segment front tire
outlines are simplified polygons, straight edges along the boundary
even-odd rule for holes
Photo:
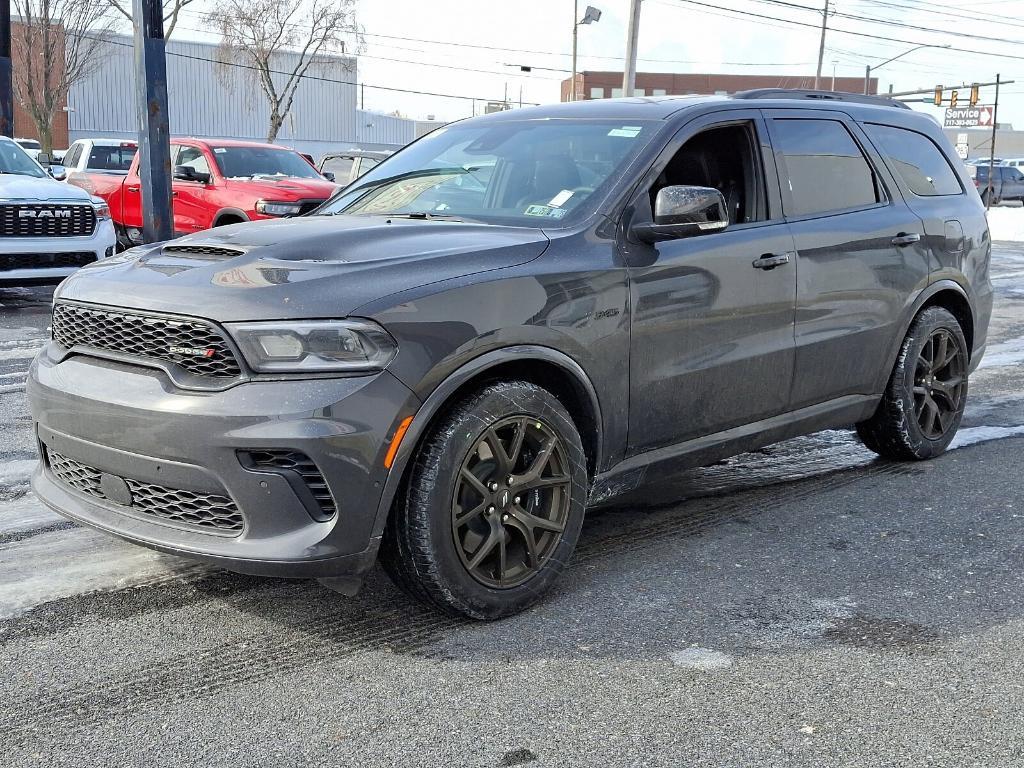
[[[951,312],[939,307],[931,307],[921,312],[915,319],[902,345],[893,371],[880,404],[871,418],[856,425],[857,432],[866,447],[886,458],[897,460],[920,460],[932,458],[944,452],[954,437],[961,422],[967,399],[969,359],[968,345],[960,325]]]
[[[540,599],[558,578],[576,546],[584,515],[587,486],[586,460],[580,436],[566,408],[548,391],[530,382],[501,382],[490,384],[461,400],[443,416],[416,452],[405,487],[389,519],[381,549],[381,562],[394,581],[411,595],[447,613],[488,620],[516,614]]]

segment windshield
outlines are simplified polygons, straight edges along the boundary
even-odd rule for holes
[[[321,175],[300,155],[290,150],[267,147],[216,147],[212,148],[220,172],[226,178],[277,177],[292,177],[316,179],[322,179]]]
[[[19,145],[12,141],[0,141],[0,174],[7,174],[22,175],[40,178],[47,176],[44,171],[37,165]]]
[[[107,146],[93,145],[87,165],[90,170],[100,170],[127,173],[131,165],[137,150],[137,145],[129,143],[125,143],[117,146]]]
[[[448,217],[525,226],[552,226],[575,212],[589,210],[588,200],[597,201],[656,131],[658,123],[647,121],[622,121],[568,119],[456,125],[440,129],[394,156],[390,157],[321,208],[318,214],[379,214]]]

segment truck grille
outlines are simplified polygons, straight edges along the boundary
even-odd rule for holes
[[[176,489],[126,478],[122,478],[130,490],[132,502],[128,505],[117,504],[135,513],[186,528],[207,532],[217,532],[238,535],[244,527],[244,519],[234,502],[226,496],[204,492]],[[101,479],[103,472],[47,448],[46,453],[49,467],[60,482],[80,492],[110,502],[103,490]]]
[[[234,354],[222,335],[211,325],[199,320],[162,318],[116,310],[94,309],[74,304],[58,303],[54,305],[52,321],[53,339],[68,348],[78,345],[147,358],[172,362],[194,375],[218,378],[237,378],[241,372]]]
[[[0,254],[0,272],[13,270],[24,269],[63,268],[78,267],[96,261],[97,257],[96,253],[87,251],[57,253],[45,252]]]
[[[96,226],[96,215],[92,204],[0,204],[0,237],[61,237],[92,236]]]

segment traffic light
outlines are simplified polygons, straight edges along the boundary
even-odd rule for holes
[[[934,102],[935,106],[941,106],[943,102],[943,87],[940,85],[936,85],[934,92]]]
[[[954,109],[957,108],[958,100],[958,91],[952,89],[950,99],[950,107]]]
[[[970,99],[970,106],[974,107],[978,105],[980,94],[980,87],[978,84],[974,84],[971,86]]]

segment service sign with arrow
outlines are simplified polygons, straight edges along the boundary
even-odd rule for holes
[[[989,106],[980,105],[973,107],[963,107],[949,108],[945,109],[944,127],[953,128],[991,127],[993,118],[993,108]]]

